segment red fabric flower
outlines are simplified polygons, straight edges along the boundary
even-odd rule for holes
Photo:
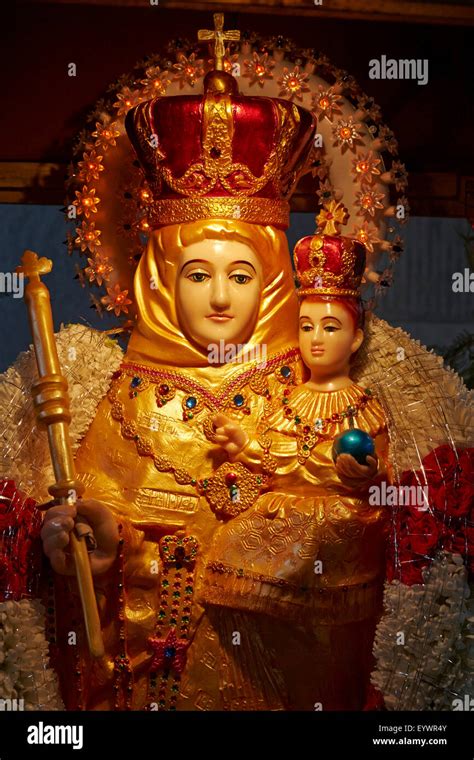
[[[415,509],[419,512],[424,512],[428,505],[427,500],[427,483],[424,474],[420,469],[415,471],[406,471],[401,475],[399,486],[403,488],[403,505],[405,508],[409,507]]]
[[[427,511],[423,512],[412,507],[406,521],[406,534],[403,540],[404,544],[408,548],[416,555],[426,556],[436,547],[442,534],[442,526],[439,521],[431,514]]]
[[[472,523],[474,515],[474,448],[455,450],[447,444],[436,448],[423,459],[422,470],[404,472],[400,479],[400,486],[410,486],[410,492],[404,491],[404,503],[393,508],[392,523],[392,536],[388,553],[387,576],[389,580],[397,579],[408,585],[423,582],[422,571],[432,560],[439,549],[462,554],[470,573],[474,570],[474,527]],[[428,485],[428,502],[425,510],[422,495],[413,488]]]
[[[465,449],[458,451],[453,450],[448,444],[438,447],[424,458],[423,462],[429,489],[430,500],[435,509],[452,517],[466,517],[473,518],[474,510],[474,449]]]
[[[42,521],[41,513],[36,508],[36,502],[32,499],[27,497],[17,488],[13,480],[0,480],[0,601],[11,599],[18,600],[25,596],[29,596],[33,594],[38,577],[42,553],[39,538]]]

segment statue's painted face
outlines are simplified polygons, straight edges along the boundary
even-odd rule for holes
[[[184,333],[201,347],[207,350],[209,345],[219,343],[222,339],[226,345],[246,343],[252,335],[258,315],[263,280],[261,266],[256,255],[250,247],[238,241],[223,241],[215,239],[206,240],[186,246],[179,260],[176,291],[176,305],[179,322]]]
[[[346,371],[349,358],[361,345],[364,337],[362,329],[354,327],[353,318],[347,309],[340,303],[336,302],[312,301],[306,300],[300,305],[299,328],[299,344],[303,360],[307,367],[311,369],[313,374],[318,374],[318,370],[324,375]]]

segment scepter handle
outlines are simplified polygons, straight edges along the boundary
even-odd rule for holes
[[[33,401],[38,427],[47,430],[49,446],[55,479],[55,483],[48,488],[48,492],[63,503],[71,503],[71,498],[77,499],[84,491],[84,484],[76,478],[74,462],[69,436],[70,413],[67,381],[61,372],[55,339],[49,290],[40,279],[39,275],[48,273],[52,268],[52,262],[26,250],[22,258],[22,265],[15,270],[29,277],[29,281],[25,289],[25,297],[38,370],[39,379],[32,386]],[[103,657],[104,651],[100,622],[87,547],[84,539],[79,539],[72,530],[70,536],[71,546],[84,617],[87,638],[90,652],[93,657]]]

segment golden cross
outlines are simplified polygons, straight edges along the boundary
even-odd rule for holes
[[[39,275],[46,274],[52,270],[52,261],[44,257],[39,258],[37,254],[30,250],[25,250],[21,259],[21,265],[16,267],[15,271],[24,275],[31,280],[39,280]]]
[[[228,40],[235,41],[240,40],[240,30],[234,30],[224,31],[224,13],[213,13],[214,23],[215,30],[198,30],[198,40],[202,41],[207,40],[215,40],[214,57],[214,66],[216,70],[223,70],[223,61],[225,53],[225,47],[224,42]]]

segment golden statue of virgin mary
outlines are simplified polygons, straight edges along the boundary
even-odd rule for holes
[[[41,576],[52,664],[59,678],[61,697],[67,709],[130,710],[314,709],[306,669],[315,639],[290,621],[259,618],[249,603],[240,609],[204,607],[206,556],[218,529],[246,512],[270,488],[275,468],[270,441],[260,426],[266,403],[305,378],[297,343],[298,307],[286,234],[289,220],[289,197],[308,164],[317,122],[313,112],[286,99],[240,95],[235,77],[222,68],[223,25],[217,24],[216,67],[206,75],[202,94],[152,97],[127,110],[125,126],[147,180],[149,238],[133,277],[135,320],[125,355],[97,332],[73,325],[58,333],[58,351],[71,388],[72,430],[77,472],[86,492],[74,507],[54,506],[47,510],[41,534],[47,558]],[[420,458],[444,440],[449,425],[453,439],[465,446],[469,433],[461,384],[410,337],[375,319],[369,324],[353,375],[356,381],[375,388],[391,411],[391,452],[399,471],[418,469]],[[24,400],[34,376],[29,355],[24,355],[0,382],[0,399],[9,416],[3,439],[5,475],[37,500],[45,499],[49,475],[45,440],[38,435]],[[90,553],[106,656],[93,660],[88,654],[68,545],[77,512],[90,521],[97,545]],[[320,641],[334,659],[314,658],[312,673],[317,682],[317,693],[333,693],[331,709],[362,709],[366,682],[348,691],[345,676],[358,645],[345,646],[344,631],[336,619]],[[259,445],[259,467],[231,459],[217,441],[215,419],[219,414],[232,418]],[[29,704],[38,708],[57,706],[43,652],[45,679],[37,678]],[[87,223],[76,230],[83,244],[87,234],[89,250],[100,233]],[[375,157],[358,163],[354,171],[380,175]],[[111,267],[98,255],[87,268],[97,278]],[[129,303],[116,282],[106,297],[111,304]],[[115,140],[113,124],[96,127],[97,141]],[[79,209],[99,201],[85,189],[77,193]],[[347,125],[340,128],[343,152],[347,146]],[[21,599],[7,583],[5,599]],[[324,109],[337,106],[335,90]],[[89,153],[88,171],[98,167]],[[447,400],[458,395],[461,402],[450,406]],[[366,681],[371,662],[363,665]],[[22,614],[13,606],[5,614]],[[348,174],[351,192],[358,189]]]
[[[212,71],[206,76],[203,95],[152,99],[131,110],[125,123],[153,194],[153,230],[134,277],[134,292],[138,316],[123,360],[76,454],[76,469],[86,486],[87,499],[107,509],[122,528],[118,557],[106,571],[95,576],[107,656],[94,662],[78,651],[67,665],[70,647],[58,652],[58,666],[67,707],[75,708],[78,694],[85,709],[226,709],[236,697],[222,689],[223,651],[229,668],[246,675],[250,650],[257,664],[252,690],[240,706],[245,709],[284,708],[278,675],[256,641],[228,651],[228,633],[216,629],[195,598],[203,571],[203,558],[217,526],[250,507],[268,483],[271,465],[256,474],[244,465],[232,465],[214,438],[213,417],[218,413],[229,414],[254,434],[266,399],[283,386],[303,379],[296,341],[297,307],[285,229],[288,224],[288,197],[305,166],[315,129],[315,120],[307,110],[277,99],[239,96],[236,79],[224,71]],[[83,689],[78,691],[70,672],[81,672]],[[63,613],[57,621],[64,634],[71,624]],[[233,361],[223,358],[231,348]]]

